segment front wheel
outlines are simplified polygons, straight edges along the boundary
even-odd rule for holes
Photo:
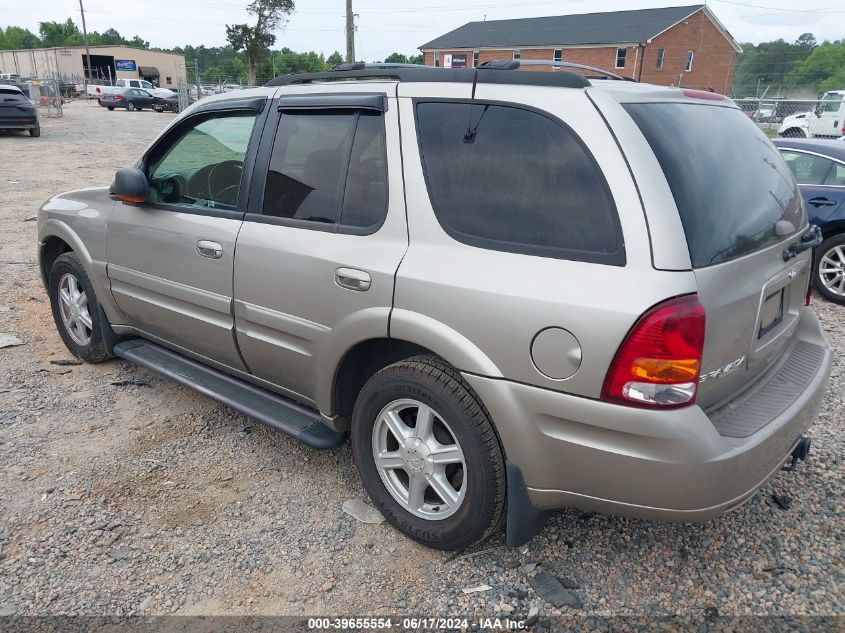
[[[69,351],[82,360],[93,363],[101,362],[112,357],[106,347],[100,316],[99,304],[88,276],[78,257],[72,253],[65,253],[57,258],[49,273],[49,293],[52,311],[56,325],[62,339]]]
[[[814,283],[818,291],[828,300],[841,305],[845,305],[845,234],[841,234],[830,237],[817,248],[814,275]]]
[[[484,539],[501,527],[505,513],[506,483],[504,455],[488,413],[476,395],[455,369],[433,356],[420,356],[396,363],[378,372],[365,384],[356,401],[352,422],[352,443],[354,456],[365,488],[376,506],[393,526],[414,540],[436,549],[451,550],[464,548]]]
[[[29,132],[30,136],[36,138],[40,137],[41,133],[40,126],[39,127],[30,129]]]

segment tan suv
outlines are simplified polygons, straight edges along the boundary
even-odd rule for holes
[[[731,101],[716,94],[584,77],[596,71],[516,72],[517,62],[473,69],[344,66],[332,72],[280,77],[266,87],[204,99],[181,114],[150,146],[135,166],[119,170],[112,186],[58,194],[39,213],[40,263],[60,335],[73,354],[95,363],[116,355],[165,375],[320,449],[351,442],[363,482],[378,509],[401,531],[427,545],[447,549],[469,546],[506,523],[509,544],[526,542],[547,509],[574,506],[635,516],[685,521],[708,519],[741,505],[791,456],[806,456],[808,430],[825,387],[832,356],[816,317],[807,306],[812,247],[819,238],[809,227],[794,179],[775,148]]]

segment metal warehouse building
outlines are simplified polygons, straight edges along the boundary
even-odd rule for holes
[[[186,80],[186,68],[184,56],[176,54],[124,46],[101,45],[89,47],[91,57],[89,82],[108,84],[119,78],[142,78],[162,87],[175,87]],[[58,79],[64,83],[81,84],[89,68],[85,46],[0,51],[0,73],[14,74],[24,78],[47,78]]]

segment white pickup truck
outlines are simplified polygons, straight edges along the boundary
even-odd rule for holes
[[[140,79],[117,79],[114,86],[88,84],[87,97],[99,99],[108,94],[116,94],[121,93],[130,88],[141,88],[151,93],[155,96],[166,98],[176,93],[169,89],[155,87],[151,82]]]

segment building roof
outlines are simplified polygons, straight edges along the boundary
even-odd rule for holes
[[[421,46],[420,50],[441,49],[506,48],[534,46],[564,46],[645,43],[702,9],[739,53],[740,47],[705,5],[685,6],[517,19],[470,22]]]

